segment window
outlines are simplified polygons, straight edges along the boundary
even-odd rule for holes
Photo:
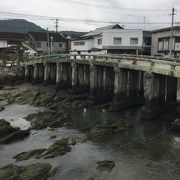
[[[130,44],[133,45],[138,45],[138,38],[130,38]]]
[[[98,45],[102,45],[102,39],[97,39],[97,43]]]
[[[41,42],[36,42],[36,46],[37,48],[41,48]]]
[[[63,47],[62,43],[59,43],[59,47],[62,48]]]
[[[74,46],[84,46],[85,44],[85,42],[81,41],[77,42],[74,42]]]
[[[115,37],[113,40],[113,44],[121,44],[122,42],[122,38],[120,37]]]

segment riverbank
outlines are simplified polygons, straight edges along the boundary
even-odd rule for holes
[[[129,110],[118,113],[109,112],[98,107],[91,107],[85,96],[75,96],[66,92],[62,92],[56,93],[54,86],[45,87],[27,84],[12,86],[6,86],[1,89],[0,94],[1,103],[5,109],[0,112],[0,118],[10,122],[13,127],[21,125],[22,120],[27,123],[19,128],[30,129],[30,135],[23,140],[0,146],[0,157],[1,161],[0,166],[1,168],[10,164],[14,164],[1,170],[11,172],[18,171],[19,167],[21,169],[19,177],[23,176],[27,170],[26,166],[31,167],[32,164],[41,163],[46,172],[46,178],[57,180],[60,179],[78,179],[82,180],[91,179],[124,179],[122,180],[145,179],[163,179],[166,177],[171,180],[178,179],[180,170],[178,165],[180,161],[178,153],[180,149],[179,138],[168,131],[168,123],[162,120],[162,118],[167,119],[167,116],[156,120],[151,122],[145,122],[139,121],[139,108]],[[178,118],[174,115],[169,115],[169,119]],[[45,159],[49,154],[51,151],[51,157]],[[67,140],[61,144],[63,138]]]

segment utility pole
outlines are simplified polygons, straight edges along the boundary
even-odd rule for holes
[[[50,54],[49,43],[50,45],[49,40],[49,31],[47,27],[47,47],[48,55]]]
[[[55,23],[56,33],[58,32],[59,23],[59,19],[57,19],[59,18],[55,19]]]
[[[145,29],[146,17],[144,17],[144,32],[145,30]]]
[[[173,38],[174,32],[173,34],[174,26],[174,17],[176,14],[175,13],[175,9],[173,6],[171,15],[172,17],[171,26],[171,30],[170,43],[170,54],[169,54],[172,59],[173,57],[173,48],[174,50],[173,43]]]

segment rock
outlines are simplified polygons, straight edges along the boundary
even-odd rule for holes
[[[130,126],[127,122],[123,121],[117,123],[113,123],[97,124],[91,125],[86,128],[82,129],[81,131],[86,133],[89,138],[99,137],[109,135],[115,134],[120,132],[124,132],[128,130]]]
[[[9,135],[14,132],[19,130],[19,128],[14,128],[11,126],[9,125],[11,124],[3,119],[0,119],[0,139],[5,137]]]
[[[115,162],[114,161],[110,161],[104,160],[106,161],[100,161],[96,163],[97,167],[97,169],[98,169],[102,171],[111,171],[115,166]]]
[[[180,133],[180,119],[177,119],[173,122],[172,123],[170,129],[170,130],[175,132]]]
[[[29,130],[20,130],[16,131],[3,138],[0,140],[0,144],[7,144],[12,142],[21,140],[28,136],[29,136],[30,132]]]
[[[35,158],[38,159],[41,154],[47,150],[45,149],[35,149],[37,150],[32,150],[27,152],[23,152],[13,157],[13,159],[16,159],[16,161],[20,161],[27,160],[31,158]]]
[[[71,145],[76,145],[76,141],[74,139],[70,138],[69,139],[68,144]]]
[[[62,139],[57,141],[46,150],[46,152],[41,155],[41,157],[46,158],[53,158],[57,156],[61,156],[66,154],[67,153],[71,151],[71,147],[69,145],[69,140],[68,138],[64,138]]]
[[[5,167],[1,169],[0,170],[0,180],[34,180],[47,180],[51,171],[52,166],[48,164],[44,164],[38,163],[37,164],[27,165],[29,166],[24,166],[10,165]]]
[[[70,120],[70,117],[69,119],[62,114],[60,114],[53,112],[39,112],[41,113],[31,114],[24,118],[28,121],[31,122],[31,128],[34,129],[38,130],[39,129],[43,129],[48,127],[53,128],[55,128],[62,127],[66,121]]]
[[[4,110],[6,108],[4,107],[0,107],[0,112]]]
[[[56,135],[54,135],[49,138],[50,139],[55,139],[56,137]]]

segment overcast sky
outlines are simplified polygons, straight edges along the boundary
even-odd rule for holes
[[[173,6],[175,6],[176,12],[175,22],[180,22],[180,0],[97,0],[91,0],[87,1],[83,0],[1,0],[0,8],[0,12],[22,13],[26,14],[46,16],[50,17],[69,18],[74,19],[93,20],[107,22],[120,22],[122,25],[124,21],[125,28],[144,28],[144,24],[125,24],[129,22],[139,23],[143,23],[145,18],[145,28],[146,30],[169,26],[171,25],[165,24],[148,24],[153,22],[160,23],[170,23],[171,21],[170,13]],[[88,31],[94,29],[94,28],[106,25],[105,23],[100,24],[98,23],[87,23],[61,21],[59,24],[59,30],[65,30]],[[42,20],[42,18],[34,17],[28,17],[24,16],[21,18],[25,18],[36,23],[44,28],[49,27],[52,31],[54,28],[54,20]],[[0,18],[18,18],[15,15],[7,16],[1,13],[0,14]]]

